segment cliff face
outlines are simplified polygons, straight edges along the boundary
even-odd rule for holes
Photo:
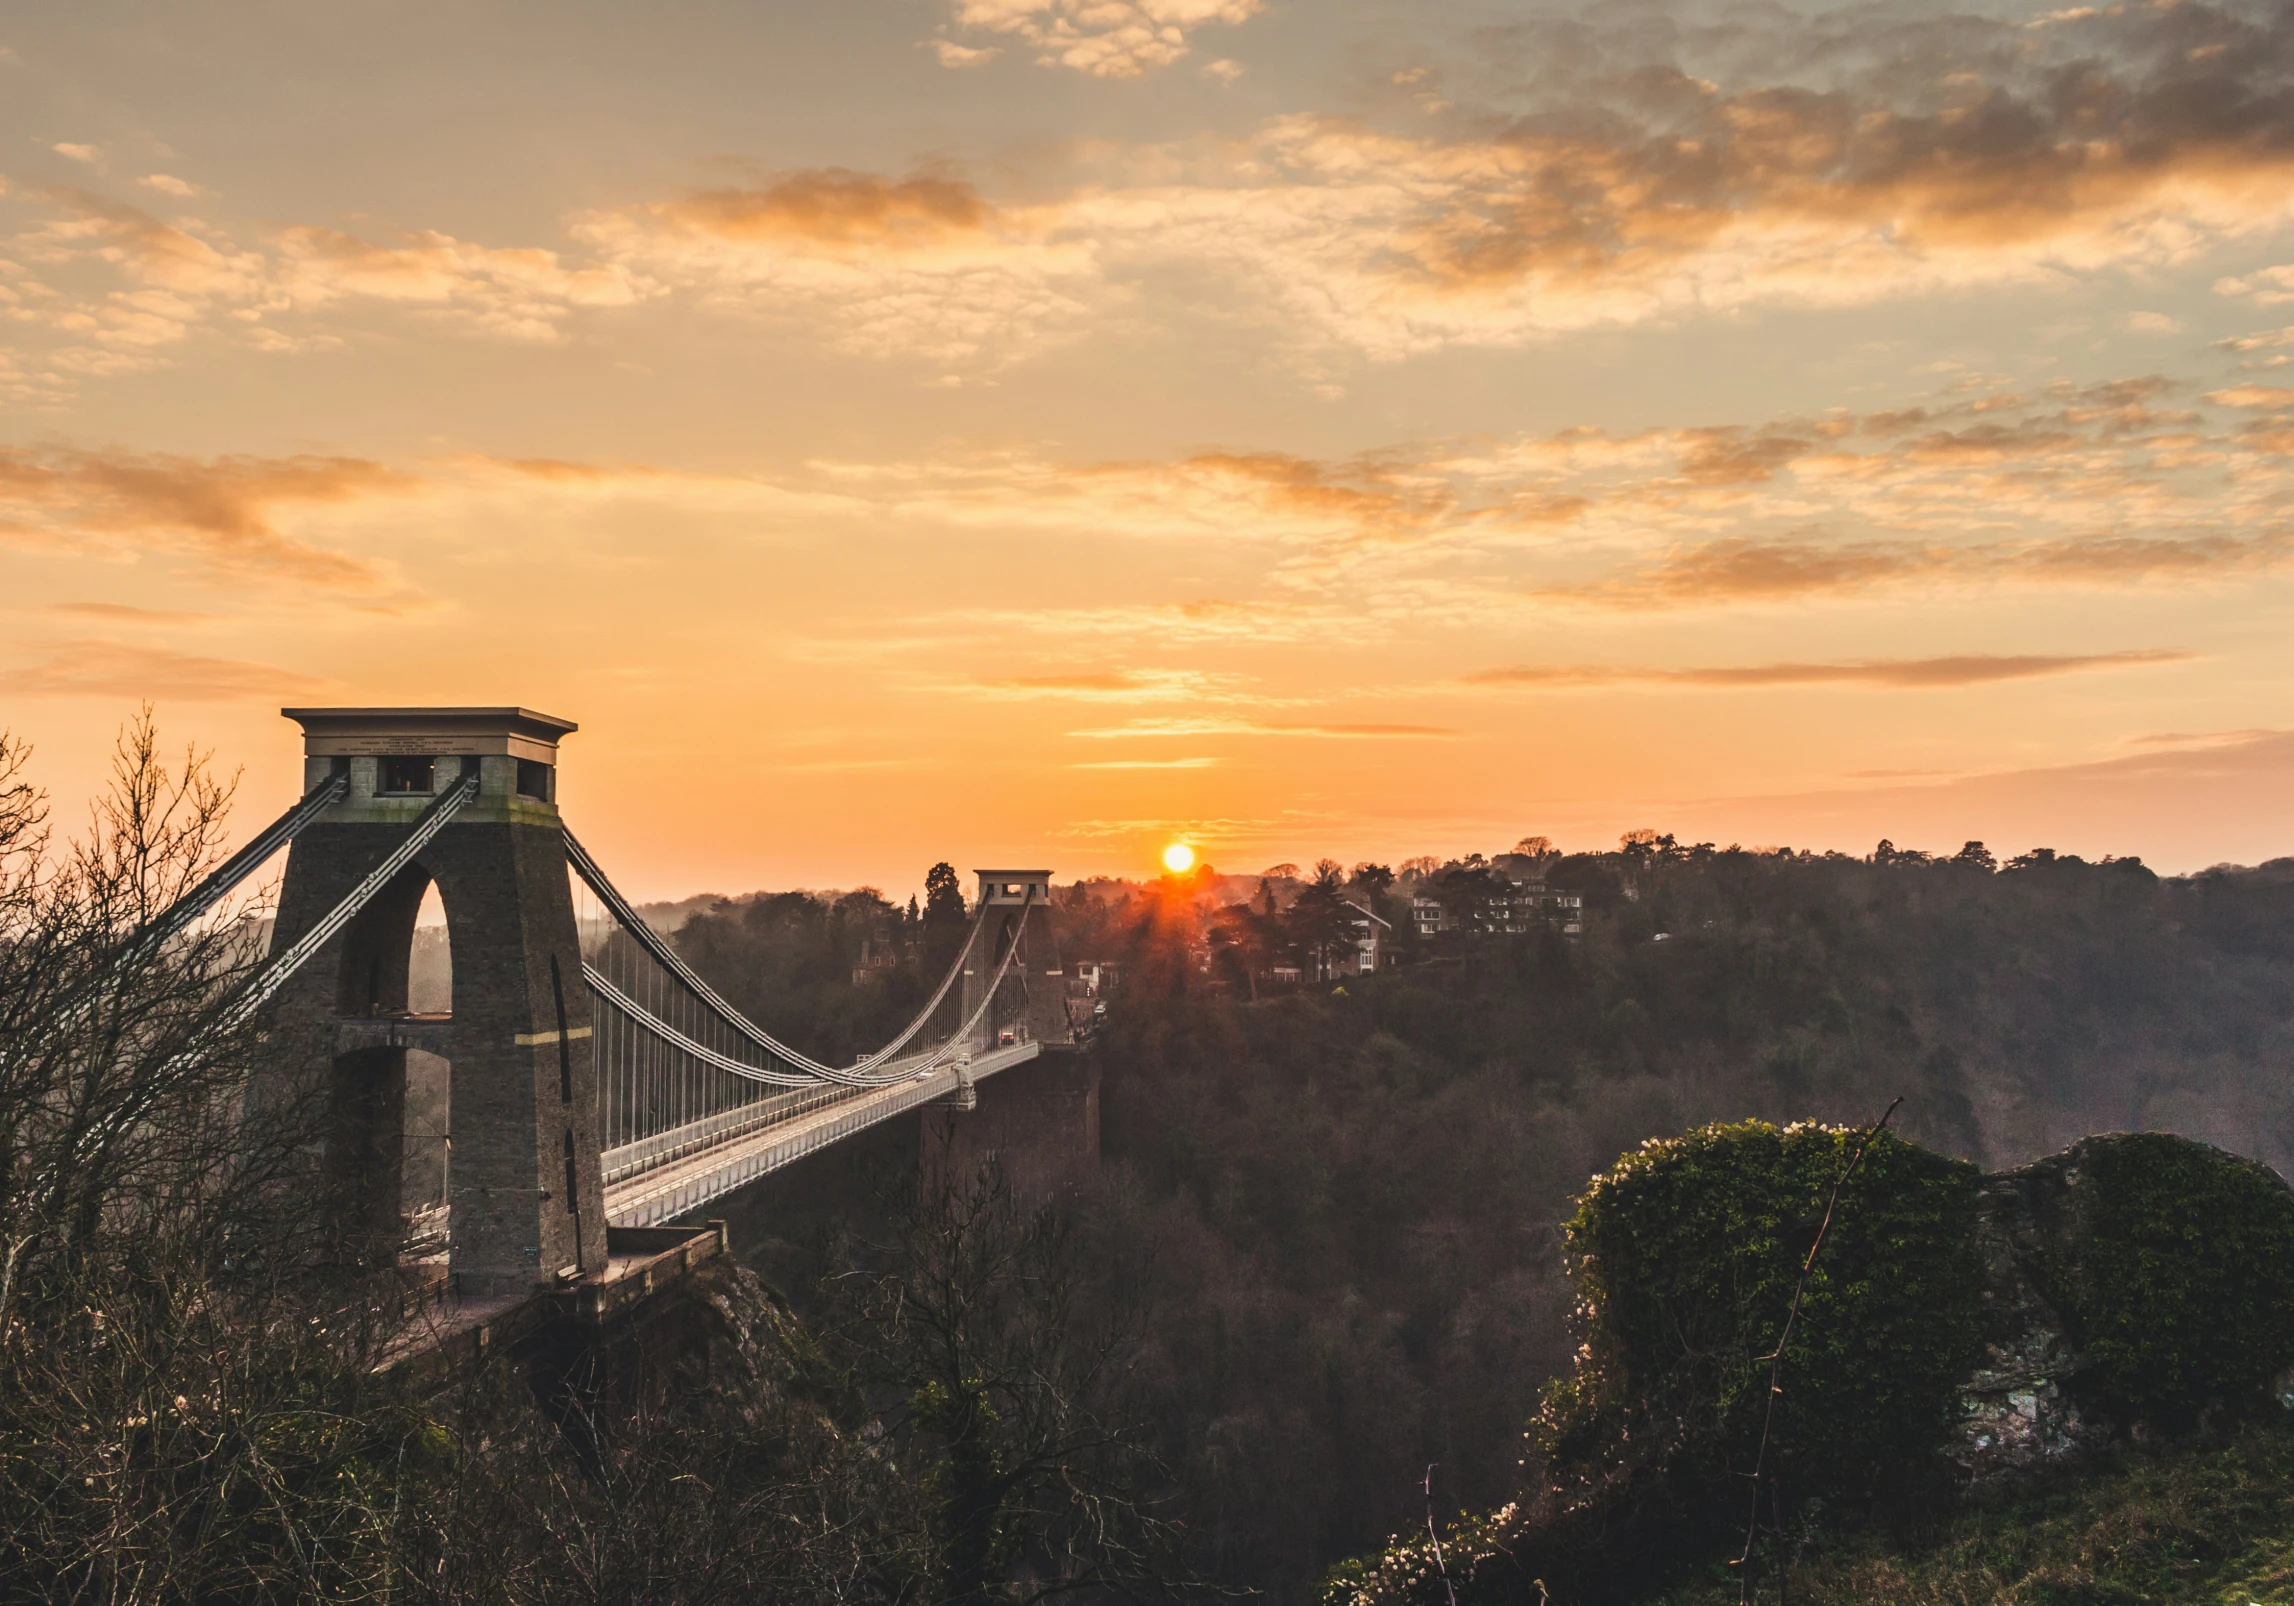
[[[2294,1375],[2276,1373],[2286,1314],[2268,1299],[2267,1287],[2284,1281],[2285,1270],[2254,1233],[2256,1219],[2285,1218],[2294,1190],[2271,1168],[2194,1141],[2160,1134],[2114,1134],[2088,1138],[2057,1154],[1984,1179],[1978,1238],[1986,1269],[1982,1306],[1984,1357],[1963,1391],[1967,1409],[1948,1453],[1977,1480],[2025,1470],[2236,1404],[2266,1385],[2282,1407],[2294,1410]],[[2208,1285],[2256,1290],[2266,1308],[2174,1309],[2171,1298]],[[2167,1267],[2175,1273],[2174,1287],[2159,1287]]]
[[[1952,1457],[1979,1478],[2031,1467],[2090,1447],[2108,1437],[2108,1426],[2084,1414],[2068,1390],[2080,1358],[2065,1321],[2044,1292],[2042,1271],[2047,1256],[2077,1235],[2092,1194],[2076,1157],[2092,1143],[2110,1139],[2090,1139],[2063,1153],[1984,1179],[1978,1239],[1987,1265],[1982,1307],[1986,1356],[1965,1389],[1968,1413],[1956,1436]]]

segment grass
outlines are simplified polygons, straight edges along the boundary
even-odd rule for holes
[[[1790,1579],[1791,1600],[1806,1606],[2134,1606],[2138,1603],[2203,1603],[2208,1606],[2294,1606],[2294,1428],[2273,1423],[2209,1445],[2128,1451],[2086,1471],[1969,1504],[1907,1532],[1888,1533],[1877,1525],[1809,1547]],[[1664,1594],[1657,1606],[1720,1606],[1738,1599],[1732,1571],[1718,1568],[1712,1577]],[[1771,1577],[1759,1593],[1764,1603],[1777,1599]]]

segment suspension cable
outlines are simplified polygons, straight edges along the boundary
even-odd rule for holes
[[[332,773],[198,885],[143,928],[129,943],[123,961],[133,963],[145,958],[222,899],[321,814],[348,793],[348,773]]]
[[[1001,962],[983,993],[982,999],[972,1015],[940,1049],[935,1051],[923,1069],[929,1069],[957,1044],[968,1038],[993,1003],[1009,969],[1020,950],[1028,913],[1034,905],[1023,903],[1019,920],[1013,929],[1012,939]]]
[[[564,833],[568,862],[628,934],[699,1001],[757,1047],[815,1078],[854,1087],[891,1085],[912,1072],[880,1076],[873,1074],[912,1040],[934,1015],[971,953],[985,924],[989,905],[983,900],[963,946],[927,1004],[890,1043],[851,1067],[831,1067],[784,1044],[751,1021],[713,990],[635,910],[611,883],[599,865],[569,830]]]
[[[409,836],[285,952],[275,958],[217,1022],[220,1029],[237,1025],[268,1001],[316,952],[343,929],[438,833],[464,804],[477,795],[480,778],[474,765],[447,791],[440,794],[417,820]]]
[[[700,1062],[745,1079],[782,1087],[812,1087],[820,1084],[820,1079],[808,1073],[775,1071],[743,1062],[710,1047],[684,1033],[635,1000],[594,967],[584,963],[584,976],[593,992],[641,1028]]]

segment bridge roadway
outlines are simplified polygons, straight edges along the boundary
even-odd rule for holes
[[[947,1064],[886,1088],[836,1089],[825,1101],[815,1094],[798,1095],[811,1107],[784,1114],[774,1099],[605,1153],[605,1212],[613,1228],[649,1227],[673,1221],[736,1189],[877,1123],[957,1093],[965,1076],[974,1083],[1038,1056],[1042,1045],[1029,1041],[980,1052],[965,1066]],[[913,1058],[921,1065],[933,1056],[922,1053]]]

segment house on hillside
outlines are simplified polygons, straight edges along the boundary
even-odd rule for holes
[[[1551,924],[1568,936],[1582,933],[1582,897],[1575,893],[1550,889],[1543,874],[1544,857],[1511,853],[1498,855],[1492,863],[1496,871],[1515,886],[1506,930],[1517,932],[1533,929],[1537,923]]]
[[[1333,974],[1369,974],[1375,972],[1383,962],[1386,935],[1391,931],[1391,924],[1363,905],[1345,899],[1342,904],[1353,933],[1353,943],[1350,956],[1338,958],[1332,966]]]
[[[1460,877],[1472,887],[1443,897],[1445,876],[1422,884],[1412,899],[1412,920],[1422,940],[1444,933],[1463,932],[1473,935],[1523,934],[1548,925],[1570,936],[1582,933],[1582,899],[1579,894],[1550,888],[1535,871],[1539,861],[1526,855],[1502,855],[1487,871],[1476,869]]]
[[[1518,884],[1508,905],[1505,929],[1510,933],[1523,933],[1548,924],[1566,935],[1582,934],[1582,898],[1579,894],[1551,889],[1541,880],[1525,884]]]
[[[1439,932],[1457,929],[1457,923],[1442,901],[1421,889],[1411,900],[1412,921],[1421,940],[1429,940]]]

